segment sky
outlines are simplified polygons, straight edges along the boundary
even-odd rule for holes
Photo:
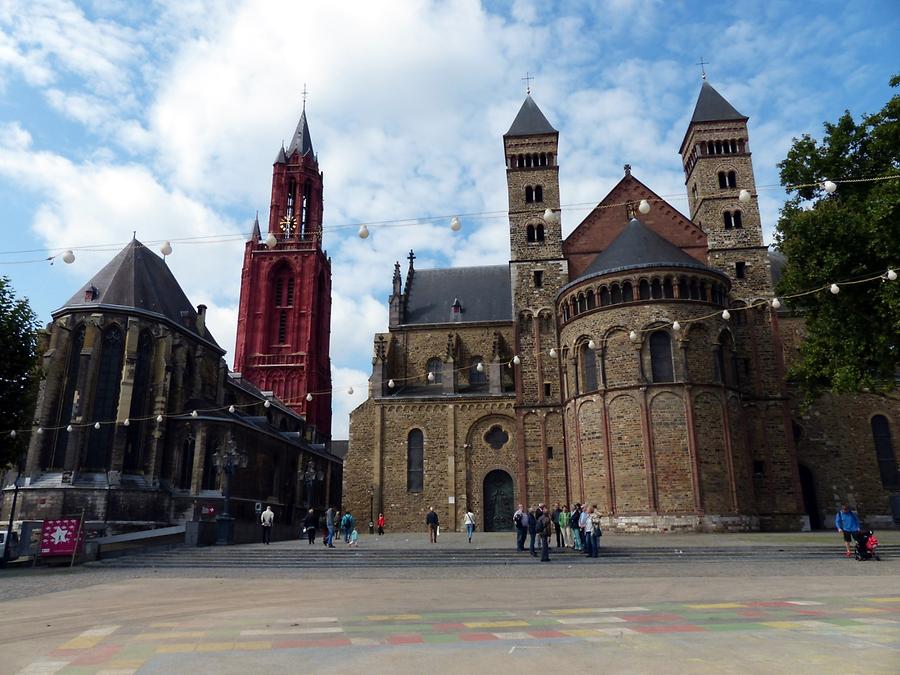
[[[678,149],[701,86],[699,59],[705,60],[709,80],[749,121],[749,135],[764,227],[769,242],[783,201],[776,165],[799,134],[821,135],[822,121],[879,110],[892,93],[887,80],[900,69],[900,6],[895,2],[667,2],[656,0],[433,2],[422,0],[331,2],[160,0],[142,3],[113,0],[0,0],[0,270],[44,321],[136,234],[156,251],[164,240],[206,237],[214,243],[175,241],[168,263],[193,304],[208,305],[208,326],[232,365],[243,245],[257,211],[266,223],[273,162],[283,140],[289,140],[301,111],[301,90],[308,87],[307,116],[325,187],[325,241],[333,269],[332,361],[335,386],[333,437],[346,439],[349,411],[365,399],[374,332],[385,331],[393,263],[415,248],[418,268],[505,263],[509,256],[503,137],[525,96],[523,77],[530,73],[533,97],[560,134],[559,162],[564,235],[574,229],[588,209],[564,206],[599,202],[621,177],[623,164],[631,163],[634,175],[684,213],[688,207]],[[404,219],[414,224],[402,228],[371,225],[368,240],[356,237],[358,224]],[[73,265],[45,259],[67,249],[76,251]],[[462,218],[461,232],[449,230],[452,214],[495,213]]]

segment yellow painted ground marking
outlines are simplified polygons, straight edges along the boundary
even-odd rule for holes
[[[108,665],[112,668],[131,669],[139,669],[144,663],[146,659],[113,659],[115,660],[110,660]]]
[[[577,614],[608,613],[621,613],[640,612],[649,611],[645,608],[641,607],[615,607],[613,608],[586,608],[564,609],[551,610],[547,613],[556,615]]]
[[[177,643],[179,644],[162,645],[158,646],[156,650],[157,653],[186,653],[195,651],[197,644],[195,643]]]
[[[748,605],[737,603],[710,603],[708,604],[689,604],[685,606],[694,609],[721,609],[744,608]]]
[[[532,636],[525,632],[506,632],[502,633],[493,633],[494,636],[501,640],[526,640],[531,639]]]
[[[234,649],[235,642],[211,642],[209,643],[202,643],[197,645],[196,652],[209,652],[230,651]]]
[[[69,665],[68,661],[45,661],[37,661],[32,663],[24,669],[19,671],[19,675],[52,675],[62,669]]]
[[[106,669],[98,671],[96,675],[133,675],[136,673],[136,669]]]
[[[234,650],[262,650],[271,649],[272,645],[272,642],[266,641],[250,641],[246,642],[234,642]]]
[[[157,622],[149,624],[151,628],[176,628],[182,625],[178,622]]]
[[[597,635],[596,631],[593,629],[576,629],[572,630],[566,630],[560,631],[566,635],[574,637],[593,637]]]
[[[772,621],[768,622],[761,622],[761,624],[769,627],[783,629],[795,629],[803,627],[803,623],[799,622],[787,621]]]
[[[865,600],[870,602],[885,603],[900,603],[900,597],[886,597],[884,598],[865,598]]]
[[[595,632],[600,634],[618,636],[624,634],[634,634],[637,632],[634,630],[626,627],[616,628],[611,627],[609,628],[604,628],[594,629]]]
[[[148,641],[174,639],[199,638],[206,637],[207,631],[172,631],[170,632],[142,633],[134,638],[139,641]]]
[[[481,622],[466,623],[462,624],[468,628],[500,628],[523,627],[529,626],[528,621],[517,620],[509,620],[505,621]]]
[[[859,613],[881,613],[887,610],[881,608],[861,607],[853,607],[846,610],[849,611]]]
[[[555,619],[562,624],[581,624],[604,623],[625,623],[626,620],[618,617],[603,616],[599,617],[588,617],[566,618]]]
[[[418,614],[400,614],[396,615],[370,615],[366,618],[371,621],[390,621],[395,620],[399,621],[410,620],[417,620],[422,618],[422,616]]]
[[[87,649],[95,647],[98,644],[106,637],[119,629],[118,625],[110,626],[98,626],[87,630],[78,635],[59,647],[61,649]]]
[[[253,637],[279,635],[299,635],[322,634],[344,633],[343,627],[337,626],[319,626],[321,627],[303,628],[275,628],[244,630],[240,631],[241,636]]]

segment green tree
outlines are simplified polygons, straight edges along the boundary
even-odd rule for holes
[[[35,374],[38,320],[26,299],[16,299],[9,278],[0,276],[0,343],[2,350],[0,357],[0,452],[0,469],[14,462],[26,449],[28,434],[18,434],[15,439],[9,436],[9,429],[30,429],[33,419],[37,378]]]
[[[841,280],[850,280],[885,272],[890,268],[900,271],[900,95],[894,95],[878,113],[864,115],[857,123],[847,110],[835,123],[824,123],[825,134],[820,144],[808,134],[795,140],[785,159],[779,165],[781,181],[789,193],[776,229],[776,244],[789,260],[776,290],[781,295],[798,293]],[[799,383],[808,400],[826,390],[836,393],[863,391],[885,394],[895,387],[900,358],[900,281],[885,281],[841,285],[838,296],[825,291],[790,300],[790,307],[805,317],[808,335],[801,347],[799,360],[788,375]],[[829,195],[821,184],[826,180],[838,181],[838,189]],[[882,178],[872,182],[839,182],[859,178]],[[891,87],[900,85],[900,75],[890,80]]]

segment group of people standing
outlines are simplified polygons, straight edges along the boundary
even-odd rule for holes
[[[567,505],[557,503],[552,511],[541,504],[527,510],[520,503],[512,519],[517,533],[517,550],[524,552],[526,540],[530,538],[529,547],[531,555],[536,557],[535,542],[537,536],[541,537],[541,562],[549,561],[549,542],[551,533],[555,532],[557,548],[571,547],[577,551],[582,551],[589,557],[599,557],[599,540],[602,535],[601,516],[596,505],[584,506],[576,503],[570,512]]]

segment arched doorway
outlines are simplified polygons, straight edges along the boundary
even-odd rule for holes
[[[803,502],[804,510],[809,517],[810,522],[810,526],[812,530],[822,529],[822,521],[817,501],[814,478],[811,470],[805,464],[799,464],[799,473]]]
[[[485,476],[483,484],[484,524],[484,531],[488,532],[505,531],[511,531],[513,527],[512,517],[514,512],[514,503],[513,480],[509,473],[503,470],[496,469],[491,471]]]

